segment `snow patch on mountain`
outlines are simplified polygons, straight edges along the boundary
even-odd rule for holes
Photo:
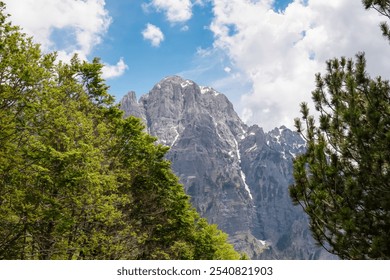
[[[210,93],[213,94],[215,96],[217,96],[221,94],[214,89],[210,87],[206,86],[200,86],[201,95],[202,94]]]
[[[246,176],[241,167],[241,155],[239,149],[238,143],[236,139],[233,138],[235,143],[236,153],[239,165],[239,169],[241,177],[241,178],[244,183],[245,190],[246,190],[250,198],[253,200],[253,197],[249,187],[246,182]]]
[[[195,84],[193,82],[189,80],[185,80],[185,81],[181,83],[181,87],[185,88],[186,87]]]
[[[178,139],[180,135],[178,131],[177,130],[178,126],[174,126],[173,129],[176,134],[176,135],[170,147],[172,148],[174,146]]]

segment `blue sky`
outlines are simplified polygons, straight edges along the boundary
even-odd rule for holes
[[[104,58],[107,63],[115,63],[122,56],[126,62],[128,68],[125,74],[115,79],[108,80],[113,94],[119,97],[129,90],[133,90],[139,95],[147,92],[161,79],[169,75],[184,75],[184,77],[205,85],[226,75],[225,67],[229,67],[229,60],[221,53],[217,54],[214,60],[209,59],[205,64],[198,55],[200,49],[205,50],[212,47],[214,39],[213,32],[208,30],[213,18],[212,1],[204,1],[202,5],[194,5],[192,9],[192,17],[187,21],[170,23],[163,11],[159,11],[150,7],[146,12],[142,5],[149,2],[129,0],[131,1],[106,1],[106,8],[113,19],[104,43],[98,46],[91,55]],[[149,41],[144,39],[141,33],[148,23],[152,24],[160,28],[164,35],[164,39],[157,47],[153,47]],[[277,0],[272,6],[277,10],[283,10],[292,1],[288,0]],[[230,98],[236,99],[234,94],[230,94]]]
[[[250,124],[256,123],[268,130],[283,124],[292,127],[294,117],[299,116],[299,103],[303,101],[311,102],[310,94],[314,87],[314,74],[324,71],[325,60],[342,56],[353,57],[358,51],[365,51],[370,72],[373,76],[378,75],[386,76],[390,71],[390,65],[382,58],[390,56],[390,47],[381,36],[378,23],[386,19],[379,17],[375,11],[366,11],[358,0],[159,0],[5,0],[13,22],[19,25],[41,45],[44,51],[58,51],[60,59],[67,60],[75,53],[88,60],[99,56],[105,65],[104,74],[111,93],[116,96],[117,101],[130,90],[136,91],[138,97],[147,92],[159,81],[169,75],[180,75],[201,85],[211,86],[227,95],[243,120]]]
[[[108,81],[111,85],[113,93],[119,96],[125,93],[129,90],[134,90],[139,94],[145,93],[152,88],[152,86],[165,76],[170,75],[177,74],[195,67],[196,53],[198,48],[207,48],[213,45],[213,33],[205,28],[211,23],[211,11],[210,7],[205,7],[195,6],[193,9],[193,15],[191,19],[185,22],[170,23],[162,12],[157,12],[151,8],[146,13],[141,5],[142,1],[107,1],[107,8],[113,17],[113,21],[108,32],[108,39],[95,50],[97,51],[92,54],[99,57],[104,57],[107,62],[114,63],[122,56],[126,62],[129,68],[124,75],[114,80]],[[157,46],[152,46],[151,42],[143,38],[142,33],[148,23],[158,27],[164,35],[164,40]],[[182,30],[185,26],[189,26],[187,31]]]

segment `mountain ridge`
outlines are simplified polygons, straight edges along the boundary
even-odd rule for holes
[[[265,133],[258,125],[248,126],[240,119],[233,106],[226,96],[210,87],[200,86],[194,82],[177,76],[170,76],[163,79],[137,101],[135,93],[130,91],[119,103],[126,116],[133,115],[143,120],[149,133],[158,138],[158,143],[171,147],[166,157],[172,162],[172,168],[184,186],[186,193],[191,196],[191,201],[201,215],[229,234],[230,240],[237,250],[246,252],[252,259],[313,259],[329,257],[323,250],[317,247],[311,237],[306,216],[300,208],[293,206],[288,193],[288,187],[292,182],[292,160],[298,154],[304,152],[305,143],[300,135],[283,126]]]

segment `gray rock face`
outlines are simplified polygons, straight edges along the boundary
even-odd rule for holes
[[[127,95],[125,95],[121,101],[121,109],[125,112],[125,116],[127,116],[130,114],[143,120],[144,124],[146,121],[145,111],[144,107],[139,104],[136,98],[136,95],[134,91],[130,91]]]
[[[330,257],[315,245],[309,231],[306,217],[301,208],[292,205],[288,192],[288,187],[292,182],[292,160],[295,155],[304,151],[305,142],[299,135],[284,127],[277,128],[267,133],[257,126],[247,127],[240,119],[226,96],[208,87],[202,87],[189,80],[185,80],[177,76],[173,76],[164,79],[154,86],[152,90],[137,101],[132,91],[121,100],[121,107],[127,115],[133,115],[143,119],[150,134],[157,137],[159,142],[171,148],[167,156],[172,162],[172,168],[179,177],[198,212],[210,222],[216,224],[229,235],[230,240],[237,250],[245,252],[253,259],[298,259],[325,258]]]

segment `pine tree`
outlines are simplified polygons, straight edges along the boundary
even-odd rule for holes
[[[362,0],[363,6],[364,4],[365,9],[373,9],[377,11],[380,14],[390,19],[390,1],[388,0]],[[381,30],[384,37],[390,42],[390,28],[388,23],[383,21],[380,25]]]
[[[365,70],[366,64],[364,53],[356,55],[356,62],[344,58],[329,60],[327,64],[327,73],[324,77],[317,73],[316,78],[316,90],[312,92],[312,98],[319,115],[319,126],[316,126],[314,117],[310,115],[307,103],[301,103],[301,110],[304,127],[300,119],[295,119],[295,127],[307,140],[307,152],[294,160],[294,172],[295,184],[290,187],[290,194],[294,203],[300,204],[309,216],[312,234],[318,243],[330,252],[347,259],[390,259],[390,243],[387,238],[390,234],[390,194],[389,175],[390,111],[389,82],[379,77],[375,79],[370,78]],[[390,19],[390,1],[362,0],[365,9],[374,9],[384,16]],[[390,41],[389,25],[384,21],[381,25],[383,35]]]
[[[312,93],[315,108],[319,113],[319,124],[315,125],[315,118],[309,115],[309,110],[306,102],[301,105],[302,121],[296,118],[295,123],[297,129],[307,140],[307,152],[294,160],[294,172],[295,184],[290,187],[290,194],[294,202],[301,205],[310,218],[310,227],[315,240],[330,252],[344,259],[390,259],[390,165],[390,85],[380,77],[373,79],[368,76],[365,69],[366,65],[364,54],[358,54],[354,63],[352,59],[334,59],[327,62],[327,73],[324,77],[319,73],[316,77],[316,88]]]

